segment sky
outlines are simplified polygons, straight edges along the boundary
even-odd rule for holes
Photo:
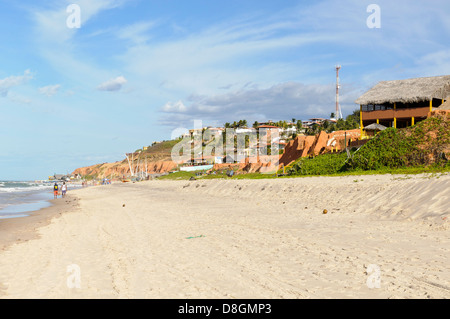
[[[171,139],[174,129],[193,128],[195,120],[201,120],[204,126],[221,126],[225,123],[246,119],[248,123],[296,119],[306,120],[312,117],[328,117],[335,109],[336,64],[342,66],[340,73],[342,114],[346,116],[359,107],[353,101],[379,81],[450,74],[450,2],[446,0],[399,0],[393,1],[363,0],[325,1],[263,0],[90,0],[70,1],[0,0],[0,111],[0,180],[25,180],[46,179],[49,175],[69,173],[79,167],[122,160],[125,154],[157,141]]]

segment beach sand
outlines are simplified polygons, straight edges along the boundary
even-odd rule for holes
[[[372,175],[368,176],[318,177],[289,179],[239,180],[153,181],[92,187],[71,192],[55,206],[44,209],[32,217],[0,222],[0,229],[5,234],[0,237],[0,298],[7,298],[282,298],[450,298],[449,258],[450,254],[450,210],[449,203],[450,175],[430,176]],[[74,271],[79,268],[80,288],[73,285]]]

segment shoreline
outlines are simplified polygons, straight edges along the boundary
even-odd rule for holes
[[[0,220],[13,218],[17,215],[25,215],[30,212],[34,212],[49,206],[54,198],[52,185],[45,185],[42,183],[37,186],[26,187],[13,185],[7,185],[6,190],[0,187]],[[79,183],[67,182],[68,192],[81,188]],[[3,181],[2,184],[9,183],[11,184],[30,183],[32,182],[8,181]],[[57,198],[62,198],[60,193]],[[58,185],[61,185],[60,181]]]
[[[68,204],[65,200],[70,199],[71,201],[78,200],[74,195],[67,193],[66,197],[64,198],[45,200],[46,202],[50,203],[50,206],[44,207],[38,210],[19,213],[25,215],[25,216],[0,219],[0,250],[5,250],[11,246],[18,243],[25,242],[39,238],[38,229],[51,223],[52,219],[61,215],[63,211],[67,211],[70,206],[66,205]]]
[[[119,183],[105,186],[91,187],[70,192],[65,199],[52,200],[55,205],[34,213],[29,217],[8,221],[6,228],[0,224],[0,230],[17,228],[9,239],[9,245],[0,249],[0,297],[5,298],[221,298],[441,298],[450,297],[450,276],[447,270],[450,243],[446,189],[450,182],[450,177],[409,176],[404,178],[384,176],[309,177],[298,179],[256,180],[149,181],[137,183]],[[371,289],[366,285],[368,265],[378,265],[382,271],[381,289]],[[67,266],[74,264],[81,268],[81,289],[67,287]],[[25,231],[30,237],[21,237]],[[22,263],[25,255],[28,263]]]

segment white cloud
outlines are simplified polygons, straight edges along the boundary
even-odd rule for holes
[[[28,98],[17,94],[12,92],[10,92],[8,97],[10,101],[14,102],[15,103],[24,104],[28,104],[32,103],[32,100]]]
[[[80,29],[72,29],[67,26],[66,22],[69,15],[66,10],[70,2],[65,2],[65,3],[49,10],[37,10],[33,8],[32,14],[36,23],[37,30],[36,34],[41,41],[56,43],[63,43],[68,41]],[[102,11],[116,8],[122,6],[127,0],[79,0],[75,3],[80,7],[81,13],[81,27],[88,23],[90,20]]]
[[[171,115],[163,117],[163,124],[174,127],[187,127],[192,124],[193,120],[198,119],[213,125],[220,125],[226,122],[245,119],[249,122],[256,121],[277,120],[304,119],[315,116],[328,117],[335,109],[335,84],[313,84],[307,85],[295,82],[288,82],[261,89],[244,89],[223,94],[207,95],[193,95],[188,98],[190,105],[186,106],[180,101],[174,104],[168,103],[160,110]],[[355,108],[354,101],[359,93],[352,88],[346,88],[341,97],[341,109],[351,112]]]
[[[162,108],[162,111],[168,113],[182,113],[186,112],[187,108],[183,103],[181,100],[179,102],[173,103],[169,102],[165,104]]]
[[[85,36],[84,32],[89,29],[89,23],[103,11],[121,7],[127,0],[81,0],[76,2],[80,6],[81,12],[81,29],[71,29],[67,27],[66,22],[69,15],[66,11],[69,1],[55,2],[51,7],[29,9],[29,13],[34,22],[33,37],[38,54],[42,56],[52,68],[56,70],[65,78],[66,82],[71,80],[76,83],[84,83],[86,87],[95,85],[111,75],[111,68],[104,70],[101,65],[95,63],[90,59],[84,59],[87,55],[81,48],[83,45],[75,35],[79,33],[81,37]]]
[[[155,24],[155,22],[139,22],[125,27],[121,29],[117,32],[117,36],[121,39],[128,40],[132,42],[137,45],[145,43],[149,38],[150,37],[146,34]]]
[[[258,119],[306,118],[310,116],[328,116],[334,109],[334,59],[342,64],[348,75],[343,74],[342,85],[353,82],[360,88],[387,78],[403,75],[403,69],[391,70],[397,63],[411,71],[410,64],[416,65],[419,76],[425,69],[430,74],[438,72],[440,64],[448,70],[448,54],[442,32],[436,32],[435,22],[448,31],[450,24],[446,19],[444,1],[433,8],[402,0],[398,2],[379,0],[382,11],[382,29],[370,30],[366,25],[368,1],[348,0],[344,4],[326,1],[285,9],[277,13],[247,15],[241,19],[228,19],[191,32],[182,20],[168,23],[169,29],[174,30],[172,36],[163,39],[149,35],[156,22],[137,22],[120,29],[112,25],[107,33],[114,33],[120,40],[118,49],[110,52],[119,69],[115,70],[95,63],[93,59],[83,59],[86,55],[78,54],[83,48],[72,35],[79,31],[65,28],[65,7],[49,15],[45,12],[40,12],[38,32],[43,43],[40,50],[53,67],[77,82],[104,91],[127,91],[123,86],[128,80],[141,87],[134,87],[135,105],[142,105],[141,101],[154,101],[164,114],[164,121],[170,125],[196,117],[220,120],[219,124],[239,116]],[[78,2],[82,10],[82,27],[101,11],[119,6],[125,2],[108,0],[94,1],[83,0]],[[357,94],[351,90],[341,95],[342,110],[352,111]],[[127,79],[121,76],[102,83],[106,78],[126,72]],[[436,38],[442,38],[441,47],[436,47]],[[352,69],[345,69],[350,62],[358,65]],[[189,96],[184,103],[178,99]]]
[[[18,76],[10,76],[6,78],[2,79],[0,79],[0,95],[4,97],[8,95],[9,90],[14,87],[21,85],[27,82],[33,78],[32,74],[31,74],[30,70],[25,70],[24,75]]]
[[[123,76],[119,76],[119,77],[107,81],[99,85],[97,89],[101,91],[108,91],[112,92],[115,91],[119,91],[127,81]]]
[[[263,64],[255,65],[255,61],[262,56],[275,54],[286,49],[297,49],[326,41],[334,41],[335,35],[302,33],[298,31],[299,18],[289,14],[277,20],[265,17],[250,18],[243,20],[233,20],[211,26],[197,32],[178,36],[162,42],[154,41],[129,46],[126,52],[119,57],[128,73],[140,78],[138,82],[164,83],[163,89],[187,93],[200,91],[212,94],[219,88],[227,87],[230,83],[234,83],[238,87],[256,79],[266,84],[273,84],[303,73],[308,73],[310,66],[304,65],[293,68],[289,61],[275,58]],[[143,28],[136,26],[136,30]]]
[[[415,71],[420,72],[425,76],[442,75],[446,75],[450,74],[450,50],[441,50],[427,54],[420,58],[416,62],[417,67]]]
[[[39,88],[39,92],[44,95],[48,97],[51,97],[57,94],[61,86],[62,85],[57,84],[55,85],[51,85]]]

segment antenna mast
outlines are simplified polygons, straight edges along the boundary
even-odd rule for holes
[[[342,116],[342,115],[339,102],[339,90],[340,86],[339,81],[339,72],[341,68],[341,65],[337,65],[336,68],[336,111],[335,116],[336,120],[343,117]]]

